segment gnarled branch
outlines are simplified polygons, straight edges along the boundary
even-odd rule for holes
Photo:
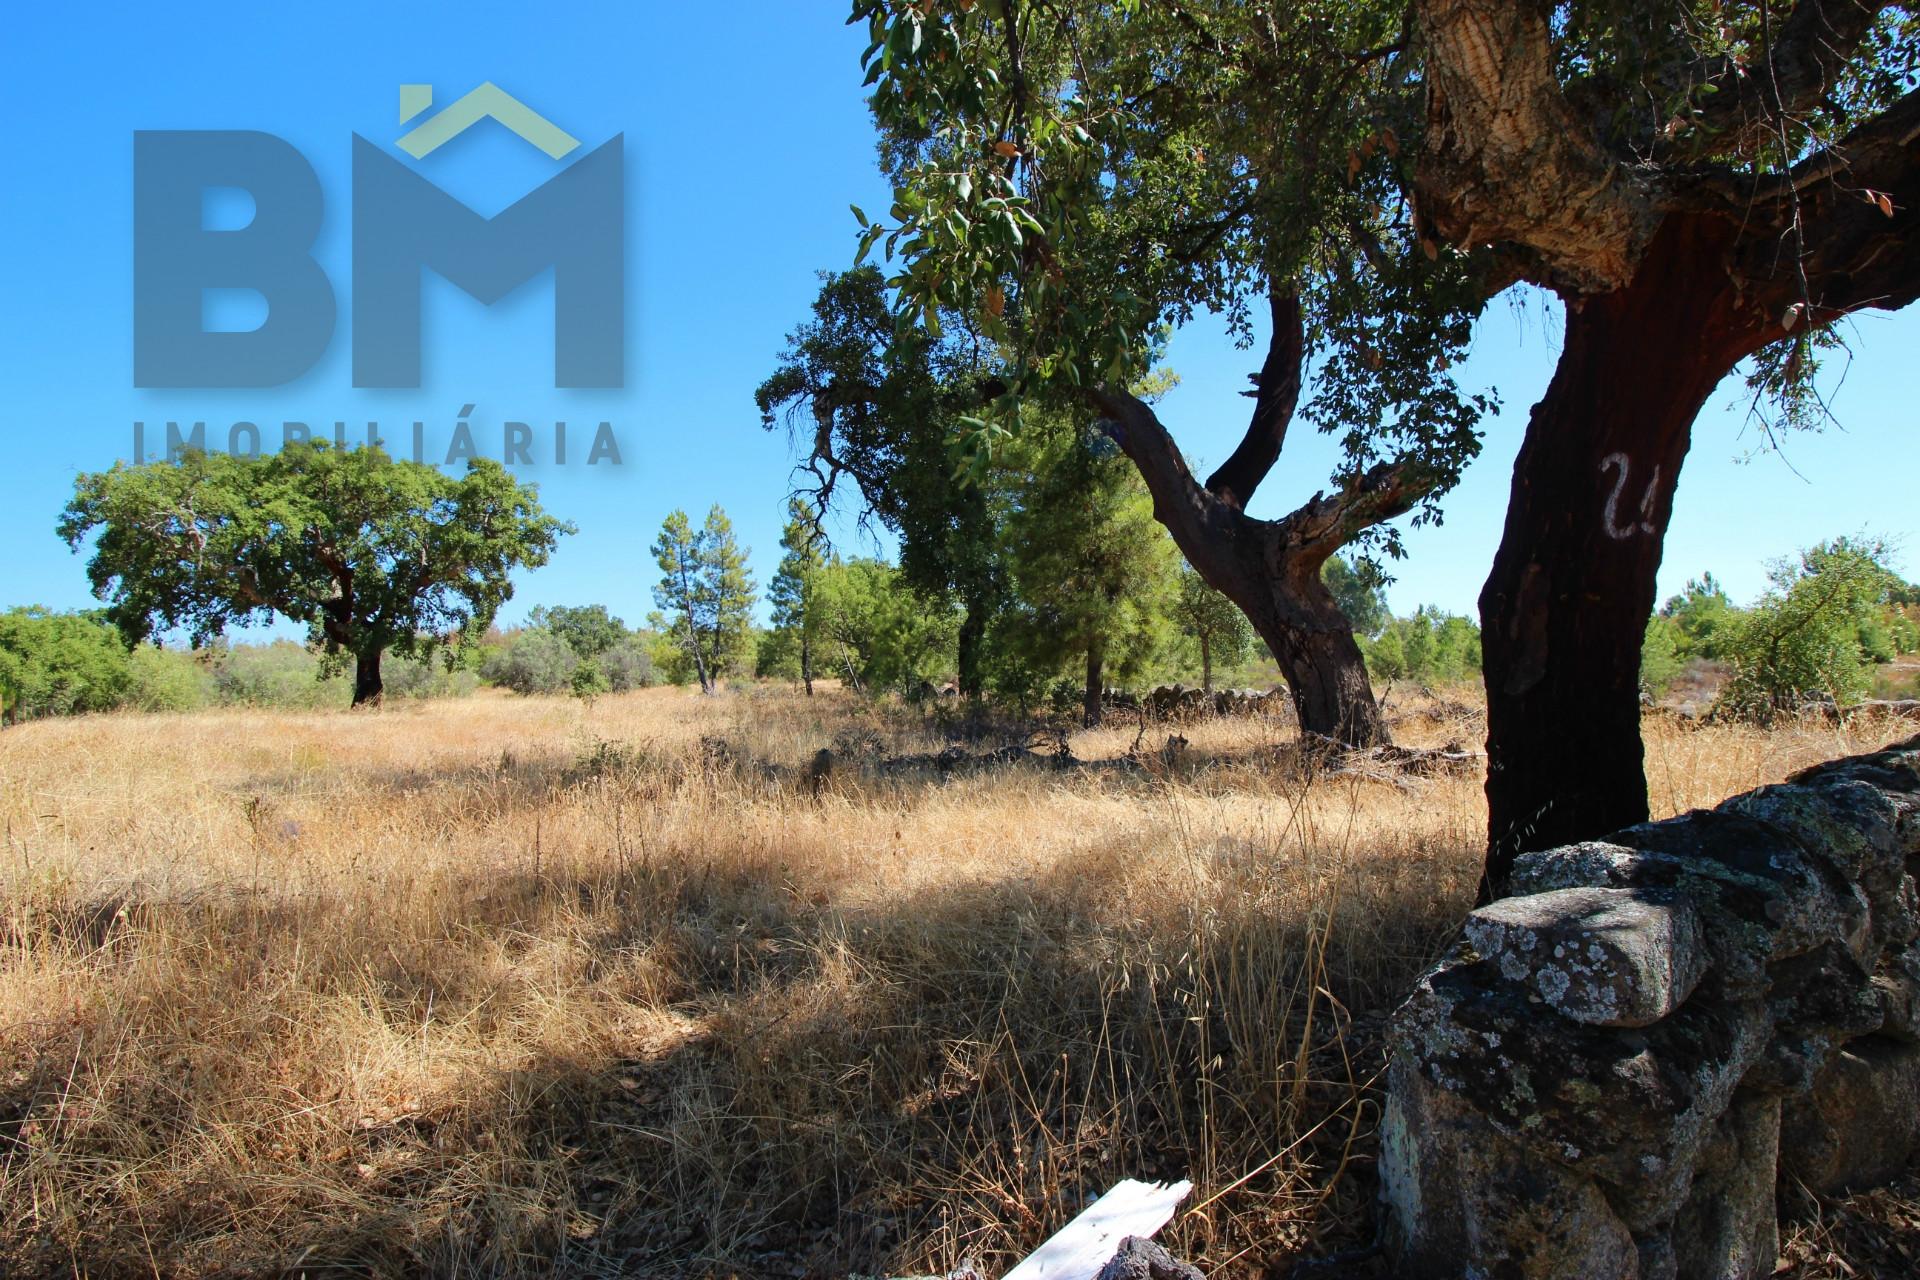
[[[1766,61],[1741,68],[1722,57],[1696,74],[1720,89],[1688,120],[1680,151],[1742,151],[1771,138],[1781,122],[1808,114],[1833,88],[1890,0],[1799,0],[1765,43]]]
[[[1224,503],[1243,510],[1280,455],[1301,389],[1301,371],[1304,349],[1304,323],[1300,301],[1293,289],[1275,287],[1270,296],[1272,331],[1268,354],[1259,373],[1253,376],[1255,406],[1245,435],[1231,456],[1207,479],[1205,487]]]
[[[1458,246],[1515,243],[1537,254],[1540,283],[1577,292],[1607,291],[1625,285],[1657,219],[1648,180],[1610,155],[1568,102],[1556,78],[1549,6],[1493,0],[1422,0],[1417,6],[1421,34],[1427,46],[1428,127],[1416,174],[1416,210],[1421,230]]]

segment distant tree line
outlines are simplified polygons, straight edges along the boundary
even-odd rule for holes
[[[0,612],[0,713],[8,724],[42,717],[124,709],[146,711],[189,711],[215,707],[269,707],[299,709],[348,706],[352,696],[352,678],[306,645],[283,639],[257,644],[233,644],[220,638],[195,649],[129,643],[101,611],[59,613],[38,606]],[[481,683],[476,673],[460,664],[450,669],[442,663],[410,662],[396,665],[387,676],[386,697],[404,699],[453,696],[469,693]]]
[[[303,706],[464,693],[480,686],[591,699],[669,681],[712,693],[732,677],[831,679],[859,693],[924,696],[943,686],[1025,710],[1046,705],[1098,725],[1111,688],[1179,680],[1270,684],[1286,672],[1237,604],[1182,558],[1139,471],[1103,436],[1036,407],[1027,429],[983,457],[952,451],[978,363],[880,342],[877,280],[833,278],[759,399],[769,426],[782,408],[812,407],[816,429],[805,465],[814,480],[791,499],[768,599],[771,627],[756,624],[757,588],[727,514],[716,504],[697,525],[682,511],[670,512],[653,544],[655,610],[635,629],[600,604],[536,607],[518,629],[492,628],[513,567],[543,564],[564,526],[495,464],[476,464],[461,481],[369,451],[315,445],[261,460],[197,457],[80,477],[59,531],[75,545],[96,532],[89,572],[108,608],[76,614],[22,607],[0,616],[0,709],[7,721],[118,708],[178,710],[217,705]],[[1826,542],[1772,568],[1769,591],[1749,609],[1736,608],[1709,573],[1669,601],[1647,625],[1640,668],[1646,692],[1658,696],[1692,663],[1718,663],[1722,712],[1760,719],[1816,701],[1843,706],[1874,691],[1874,666],[1920,645],[1920,594],[1893,571],[1887,545],[1859,536]],[[1317,563],[1317,582],[1345,622],[1369,684],[1472,682],[1483,665],[1482,635],[1471,620],[1430,607],[1394,617],[1373,558],[1332,555]],[[823,532],[838,480],[852,477],[860,515],[898,534],[899,560],[842,553]],[[277,616],[308,625],[308,643],[230,644],[227,626]],[[973,470],[969,485],[913,484],[912,475],[962,462]],[[1133,389],[1148,404],[1173,381],[1164,374]],[[185,634],[190,648],[158,647],[149,637]]]

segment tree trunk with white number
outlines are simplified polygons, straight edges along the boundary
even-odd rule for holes
[[[1679,475],[1698,410],[1737,362],[1785,336],[1803,337],[1861,307],[1898,308],[1920,296],[1920,93],[1910,92],[1825,146],[1803,145],[1791,170],[1746,172],[1717,162],[1721,153],[1761,154],[1776,130],[1796,128],[1836,85],[1877,21],[1880,5],[1801,0],[1771,26],[1763,62],[1736,76],[1708,66],[1724,91],[1666,132],[1648,155],[1621,156],[1604,131],[1612,125],[1569,100],[1559,83],[1551,11],[1492,0],[1423,0],[1416,8],[1427,49],[1427,128],[1417,168],[1416,211],[1422,233],[1452,246],[1494,246],[1520,277],[1557,292],[1567,305],[1566,349],[1517,459],[1503,540],[1481,598],[1488,719],[1489,850],[1482,896],[1501,894],[1517,853],[1604,835],[1649,815],[1639,725],[1639,657]]]

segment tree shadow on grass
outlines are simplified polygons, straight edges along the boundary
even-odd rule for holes
[[[486,928],[536,939],[559,916],[574,918],[597,962],[615,967],[641,951],[667,957],[660,998],[624,1019],[595,1013],[580,1041],[463,1077],[455,1095],[344,1122],[334,1148],[260,1132],[226,1163],[206,1162],[192,1093],[160,1090],[116,1132],[57,1128],[60,1098],[87,1093],[95,1041],[71,1027],[18,1035],[15,1074],[0,1082],[0,1183],[86,1201],[51,1233],[19,1215],[0,1234],[16,1274],[209,1273],[572,1275],[852,1274],[945,1270],[967,1255],[992,1266],[1024,1253],[1120,1177],[1197,1177],[1203,1196],[1248,1179],[1168,1232],[1189,1257],[1247,1262],[1343,1244],[1368,1230],[1367,1150],[1376,1116],[1382,1011],[1446,940],[1472,892],[1466,876],[1443,893],[1346,885],[1318,898],[1239,849],[1201,851],[1192,871],[1215,882],[1189,904],[1125,892],[1151,851],[1097,845],[1029,878],[943,885],[882,902],[836,905],[799,898],[778,867],[654,866],[590,880],[524,874],[475,876],[450,891],[459,902],[488,902]],[[366,957],[366,989],[395,1025],[484,1007],[486,973],[424,943],[422,952]],[[243,1096],[268,1071],[273,1042],[227,1044],[211,1010],[182,1055],[189,1078],[216,1059],[237,1075],[207,1086]],[[261,903],[199,901],[194,928],[269,949],[292,921],[263,918]],[[1366,938],[1346,946],[1328,913],[1366,920]],[[621,1001],[588,975],[581,1001]],[[501,1057],[515,1058],[512,1025],[500,1026]]]

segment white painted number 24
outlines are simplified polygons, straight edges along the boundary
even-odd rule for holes
[[[1621,501],[1627,490],[1631,465],[1628,454],[1615,451],[1598,464],[1603,477],[1609,469],[1617,469],[1618,474],[1608,494],[1605,505],[1603,526],[1608,536],[1617,541],[1627,540],[1641,533],[1652,534],[1656,531],[1653,518],[1661,471],[1659,465],[1655,466],[1638,505],[1638,521],[1629,513],[1624,524],[1621,518]]]

